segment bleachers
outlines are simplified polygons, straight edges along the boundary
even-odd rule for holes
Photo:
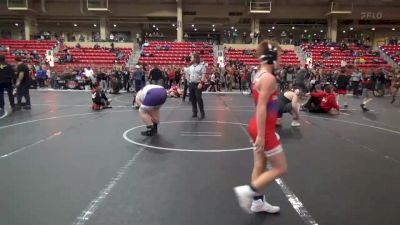
[[[132,53],[132,48],[119,48],[124,54],[125,56],[123,60],[117,60],[117,56],[115,52],[111,52],[110,49],[106,49],[100,48],[101,49],[88,48],[81,48],[71,48],[67,50],[72,54],[73,59],[73,63],[67,63],[60,65],[58,61],[55,62],[55,70],[59,72],[63,72],[67,68],[82,68],[90,66],[95,69],[101,68],[110,69],[114,67],[115,65],[124,66]],[[57,55],[57,57],[63,56],[65,53],[65,48],[61,49]]]
[[[214,65],[214,58],[213,53],[209,53],[210,47],[212,50],[212,45],[208,48],[204,47],[209,45],[203,42],[185,42],[181,43],[160,41],[149,42],[149,46],[143,47],[143,52],[145,53],[152,54],[152,56],[141,56],[139,59],[139,63],[145,63],[151,65],[173,65],[182,66],[187,65],[184,58],[188,56],[193,52],[200,53],[200,50],[204,49],[204,54],[200,55],[202,60],[210,65]],[[158,46],[163,47],[167,45],[171,46],[169,50],[157,50],[156,47]],[[194,48],[192,48],[192,43],[196,44]]]
[[[327,46],[319,44],[304,44],[300,46],[304,52],[311,52],[312,54],[313,63],[318,63],[322,64],[326,68],[331,68],[335,66],[340,67],[342,60],[346,61],[347,65],[356,66],[362,69],[387,68],[392,67],[381,57],[370,53],[366,50],[357,45],[349,45],[347,50],[341,50],[339,46]],[[330,52],[330,58],[325,59],[323,54],[326,52]],[[365,59],[365,63],[355,62],[361,58]],[[355,51],[358,55],[351,54]]]
[[[400,45],[384,45],[386,46],[381,46],[380,49],[386,54],[390,57],[399,65],[400,65]]]
[[[0,45],[9,47],[10,48],[9,52],[2,52],[0,53],[5,55],[6,59],[9,63],[14,63],[14,60],[15,56],[11,54],[16,50],[24,50],[29,52],[27,53],[30,53],[35,50],[43,57],[45,56],[46,50],[50,50],[54,49],[58,42],[53,40],[39,40],[41,41],[35,40],[0,40]]]
[[[226,62],[231,61],[229,60],[235,61],[237,60],[244,63],[244,64],[252,66],[257,65],[260,63],[258,59],[254,55],[255,51],[254,49],[250,50],[249,54],[245,54],[243,49],[227,49],[224,54],[226,56],[224,57]],[[292,50],[287,50],[282,54],[281,55],[280,64],[283,65],[300,65],[300,61],[297,56],[295,52]]]

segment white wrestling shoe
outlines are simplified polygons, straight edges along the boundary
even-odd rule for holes
[[[270,204],[265,200],[265,195],[263,199],[264,200],[259,199],[257,200],[253,200],[251,207],[251,211],[254,213],[262,212],[273,213],[277,213],[280,211],[280,207],[278,206],[274,206]]]
[[[301,124],[297,121],[293,120],[291,124],[292,127],[299,127]]]
[[[257,193],[252,190],[251,189],[249,185],[245,185],[243,186],[238,186],[234,188],[234,191],[238,200],[240,206],[244,211],[248,213],[252,213],[252,211],[250,209],[252,205],[253,198]]]

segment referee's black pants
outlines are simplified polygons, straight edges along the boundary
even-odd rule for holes
[[[197,103],[202,117],[204,117],[205,113],[204,112],[204,106],[202,96],[202,90],[199,90],[198,87],[199,83],[195,83],[193,82],[189,84],[190,97],[192,105],[192,110],[194,117],[195,115],[197,116],[198,109],[197,108]]]
[[[185,78],[184,80],[184,87],[182,101],[185,101],[187,95],[187,91],[189,87],[188,86],[188,82]]]

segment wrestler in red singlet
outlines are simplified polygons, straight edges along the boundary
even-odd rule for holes
[[[271,156],[276,154],[282,151],[282,148],[279,140],[275,132],[277,118],[278,110],[278,97],[279,93],[277,89],[270,97],[268,102],[267,109],[267,114],[265,124],[265,145],[264,149],[267,156]],[[257,137],[257,131],[256,112],[249,124],[249,131],[254,143]],[[253,83],[253,98],[256,105],[258,104],[258,100],[259,94]],[[261,76],[274,76],[265,72],[261,72],[256,75],[255,81],[256,83]]]
[[[251,175],[251,183],[246,185],[236,186],[234,190],[240,206],[243,210],[249,213],[261,212],[276,213],[280,211],[280,207],[269,204],[266,198],[262,191],[276,179],[286,173],[287,169],[287,165],[286,158],[281,146],[278,135],[274,132],[277,120],[279,104],[278,101],[278,93],[274,74],[275,66],[279,64],[279,43],[267,40],[263,40],[258,47],[256,53],[260,61],[260,72],[256,74],[253,87],[253,95],[256,106],[256,111],[249,125],[249,132],[254,142],[254,149],[253,153],[254,159],[253,169]],[[264,132],[259,129],[265,124]],[[266,133],[264,137],[260,136],[262,133]],[[267,161],[271,166],[267,168]],[[264,120],[265,117],[265,122],[260,120]]]

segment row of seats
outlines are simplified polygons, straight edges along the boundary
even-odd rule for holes
[[[399,65],[400,65],[400,45],[384,45],[386,46],[381,46],[380,49],[386,54],[390,57]]]
[[[148,53],[152,55],[151,57],[141,56],[139,59],[139,63],[144,63],[152,65],[156,64],[159,65],[175,65],[184,66],[188,63],[184,61],[185,57],[189,56],[193,52],[199,53],[203,49],[205,53],[200,56],[202,60],[210,65],[214,64],[214,54],[209,52],[209,48],[203,48],[208,43],[201,42],[189,42],[181,43],[160,41],[149,42],[149,46],[143,46],[143,53]],[[167,45],[171,46],[169,50],[157,50],[155,49],[157,45],[163,46]],[[197,46],[194,48],[191,47],[193,43]]]
[[[247,65],[255,65],[259,64],[259,60],[253,55],[244,54],[243,50],[234,49],[230,49],[225,51],[224,56],[225,54],[225,61],[233,60],[242,62]],[[301,64],[295,52],[291,50],[287,51],[286,50],[284,55],[283,53],[280,58],[280,64],[283,65],[297,65]],[[249,53],[255,53],[255,49],[251,49]]]
[[[75,59],[73,63],[69,63],[61,65],[56,60],[53,70],[59,72],[64,72],[66,68],[81,68],[89,66],[89,65],[96,68],[112,68],[116,65],[123,66],[129,58],[132,53],[132,49],[128,48],[119,48],[125,55],[125,60],[118,61],[115,51],[111,53],[109,49],[101,49],[87,48],[83,47],[78,49],[75,48],[68,51],[73,55],[74,60]],[[27,50],[30,54],[33,50],[37,50],[38,54],[44,56],[46,51],[53,49],[59,43],[56,41],[37,41],[15,40],[0,40],[0,45],[9,47],[10,51],[4,54],[8,63],[15,63],[15,57],[11,53],[16,50]],[[60,56],[64,54],[62,48],[56,56]]]
[[[73,58],[73,63],[68,63],[65,65],[74,65],[86,63],[87,64],[92,64],[104,66],[111,66],[117,63],[119,65],[125,65],[127,60],[128,60],[132,53],[132,49],[128,48],[120,48],[120,51],[124,52],[125,57],[124,60],[117,60],[116,52],[111,52],[110,49],[106,49],[100,48],[101,49],[90,48],[84,47],[86,48],[72,48],[67,50],[70,52]],[[62,51],[59,51],[58,55],[59,57],[65,54],[65,50],[66,48],[65,46]]]
[[[58,43],[57,41],[51,40],[45,40],[41,41],[33,40],[0,40],[0,45],[4,46],[9,47],[9,51],[7,52],[3,52],[0,54],[4,54],[8,63],[15,63],[15,57],[12,53],[17,50],[27,51],[28,53],[32,53],[35,49],[39,55],[43,57],[45,56],[46,50],[51,50],[55,48]]]
[[[383,67],[386,68],[390,68],[390,66],[382,57],[375,55],[371,54],[365,49],[358,45],[349,45],[347,50],[341,50],[339,46],[325,46],[318,44],[302,44],[301,47],[303,51],[312,53],[313,63],[321,63],[327,67],[341,66],[341,61],[343,60],[347,62],[347,65],[353,65],[357,66],[361,68],[379,68]],[[330,53],[330,57],[325,59],[323,55],[326,51]],[[351,51],[359,53],[360,56],[351,55]],[[365,63],[361,64],[356,61],[361,59],[365,60]]]

